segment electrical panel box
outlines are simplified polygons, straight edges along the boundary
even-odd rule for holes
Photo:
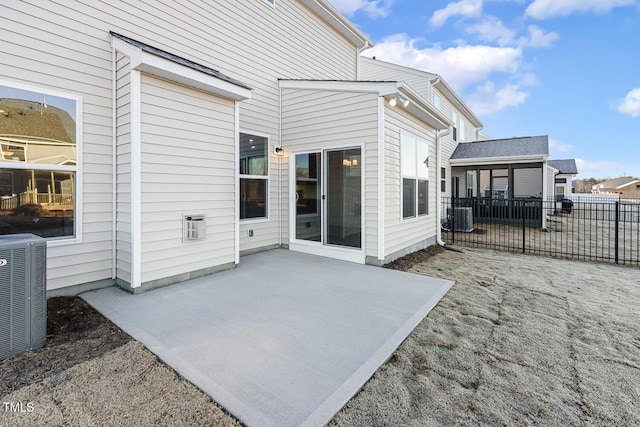
[[[17,234],[13,235],[0,236],[0,360],[38,348],[44,345],[46,341],[47,306],[46,301],[46,240],[32,234]]]
[[[206,215],[202,214],[188,214],[183,216],[183,242],[202,240],[204,240],[206,236]]]

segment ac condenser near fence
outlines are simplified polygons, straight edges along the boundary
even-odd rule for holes
[[[474,230],[473,221],[473,212],[472,207],[453,207],[453,216],[450,207],[448,210],[448,214],[452,219],[454,223],[453,226],[455,231],[471,232]]]
[[[14,234],[16,235],[0,236],[0,360],[43,346],[46,341],[47,306],[46,301],[46,242],[43,238],[30,234]]]

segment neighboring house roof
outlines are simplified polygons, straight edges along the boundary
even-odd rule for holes
[[[597,184],[592,187],[594,189],[615,189],[626,186],[633,182],[637,180],[632,177],[618,177],[620,178],[611,179]]]
[[[369,48],[375,45],[370,39],[343,15],[327,0],[298,0],[315,13],[356,46],[365,48]]]
[[[558,160],[548,160],[547,164],[552,167],[558,170],[560,174],[578,174],[578,172],[576,164],[575,159],[562,159]]]
[[[149,45],[145,43],[135,40],[123,35],[111,31],[110,34],[114,37],[123,41],[146,52],[203,73],[245,89],[251,90],[252,88],[216,70],[206,66]]]
[[[544,136],[522,137],[503,139],[479,141],[458,144],[452,156],[450,161],[452,165],[468,164],[471,162],[480,162],[484,161],[488,162],[504,160],[540,161],[545,159],[548,155],[548,136]]]
[[[24,107],[20,108],[9,105],[16,105],[18,100],[0,99],[0,136],[7,137],[12,136],[73,143],[76,135],[70,135],[65,128],[59,115],[64,114],[68,116],[68,113],[55,107],[49,106],[36,102],[26,101],[22,101]]]
[[[76,161],[75,137],[75,126],[73,120],[67,112],[59,108],[47,105],[39,102],[4,98],[0,100],[0,140],[1,144],[0,161],[7,162],[21,162],[47,164],[68,164]],[[64,122],[71,122],[71,127],[67,129]]]

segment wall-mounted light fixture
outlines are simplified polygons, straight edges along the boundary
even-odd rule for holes
[[[393,97],[388,100],[388,102],[389,106],[394,107],[400,102],[404,108],[408,107],[410,103],[410,100],[405,98],[399,97]]]
[[[285,156],[284,155],[284,149],[281,147],[275,146],[274,149],[274,154],[279,157]]]

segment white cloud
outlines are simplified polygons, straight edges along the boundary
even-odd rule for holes
[[[570,152],[573,150],[573,146],[569,144],[553,139],[549,139],[549,149],[552,154],[557,153],[565,153]]]
[[[566,16],[575,13],[582,13],[593,12],[601,14],[610,12],[615,7],[629,6],[635,4],[636,0],[534,0],[525,11],[525,16],[531,17],[535,19],[546,19],[561,16]]]
[[[508,107],[514,107],[520,105],[527,99],[530,94],[520,83],[509,83],[500,88],[496,88],[494,83],[488,81],[477,87],[475,92],[469,97],[467,103],[471,109],[479,116],[484,116],[492,114]]]
[[[528,27],[529,37],[524,37],[520,39],[521,46],[526,47],[530,47],[543,48],[550,47],[553,42],[559,38],[558,33],[554,32],[550,32],[546,33],[541,29],[536,26],[532,25]]]
[[[635,88],[628,93],[622,102],[618,105],[618,110],[620,113],[628,115],[632,117],[640,117],[640,88]]]
[[[615,177],[620,175],[621,165],[617,163],[609,161],[589,161],[579,158],[575,158],[577,168],[579,172],[580,176],[597,177]]]
[[[522,52],[520,48],[477,45],[458,46],[442,49],[439,45],[423,48],[417,48],[418,39],[411,39],[405,34],[397,34],[385,38],[373,48],[366,51],[367,56],[374,56],[382,60],[442,75],[446,80],[456,91],[461,91],[466,85],[485,81],[488,75],[495,72],[503,72],[512,73],[518,70],[522,57]]]
[[[485,18],[480,22],[474,25],[467,27],[466,32],[470,34],[475,34],[480,41],[487,42],[497,42],[499,46],[505,46],[513,43],[516,32],[504,26],[504,24],[498,18],[489,16]]]
[[[482,9],[482,0],[462,0],[450,3],[444,8],[436,10],[430,19],[431,26],[439,27],[445,24],[448,19],[454,16],[476,17],[481,15]]]
[[[331,2],[340,12],[349,17],[352,17],[357,11],[361,11],[371,18],[379,18],[386,17],[389,13],[391,8],[392,0],[331,0]]]

